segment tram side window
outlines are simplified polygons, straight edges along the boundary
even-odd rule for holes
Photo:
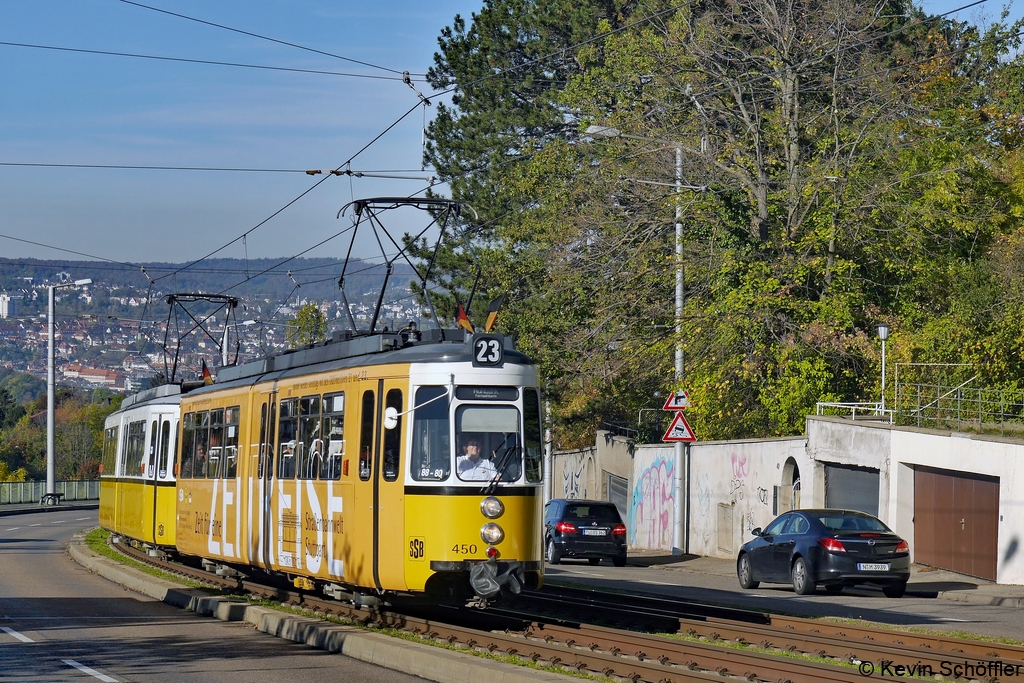
[[[143,461],[145,454],[145,429],[146,425],[145,421],[137,421],[129,424],[127,429],[124,467],[122,474],[129,476],[139,476],[142,472]]]
[[[235,406],[225,409],[225,418],[222,460],[222,476],[226,478],[235,478],[237,473],[237,462],[239,431],[239,418],[240,406]]]
[[[158,476],[162,478],[167,476],[168,455],[170,451],[171,425],[171,421],[166,419],[162,421],[161,427],[158,466]]]
[[[258,478],[263,479],[267,470],[268,461],[271,457],[271,447],[269,443],[267,425],[268,409],[268,405],[265,401],[261,407],[261,416],[259,437],[258,460]]]
[[[117,449],[119,428],[116,426],[105,430],[102,457],[100,471],[102,476],[112,477],[116,475],[116,455]]]
[[[374,391],[368,390],[363,393],[362,401],[359,460],[359,478],[364,481],[369,480],[371,475],[372,453],[374,437],[375,401]]]
[[[300,398],[299,403],[299,427],[297,453],[297,470],[299,479],[316,479],[322,466],[323,454],[323,442],[321,428],[321,397],[315,395]]]
[[[298,416],[298,399],[286,399],[281,401],[280,406],[279,431],[279,442],[280,454],[278,466],[278,479],[294,479],[296,470],[296,459]]]
[[[159,428],[159,424],[158,420],[153,420],[151,425],[150,436],[150,442],[147,461],[144,471],[148,476],[152,477],[156,462]]]
[[[399,415],[397,424],[393,429],[385,430],[384,441],[383,466],[383,478],[387,481],[396,481],[400,468],[400,458],[402,427],[402,417]],[[392,389],[387,392],[385,403],[386,408],[394,408],[398,413],[402,413],[402,391],[398,389]]]
[[[425,386],[417,389],[414,402],[412,454],[410,459],[412,478],[418,481],[437,481],[446,480],[450,475],[452,454],[450,444],[449,402],[441,398],[448,392],[445,386]]]
[[[526,388],[523,393],[524,403],[524,433],[525,455],[525,472],[527,481],[531,483],[540,483],[543,479],[543,453],[541,433],[541,419],[539,390],[532,388]]]
[[[193,477],[195,434],[195,413],[186,413],[182,419],[182,434],[180,446],[180,464],[176,474],[181,478],[188,479]]]
[[[210,416],[209,412],[205,412],[189,413],[184,416],[183,421],[181,452],[181,466],[179,470],[181,478],[205,478],[207,470]]]
[[[209,464],[210,436],[209,437],[211,419],[209,411],[204,411],[196,413],[195,432],[195,458],[193,472],[194,478],[206,478]]]
[[[207,478],[221,478],[222,463],[224,452],[223,440],[224,432],[224,409],[216,409],[210,411],[210,422]]]
[[[326,480],[339,480],[341,476],[342,459],[344,454],[344,393],[332,395],[325,395],[323,405],[323,430],[326,447],[319,478]]]

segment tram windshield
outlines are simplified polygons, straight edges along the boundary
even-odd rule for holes
[[[466,481],[490,481],[496,479],[503,482],[517,481],[521,477],[523,453],[519,429],[519,410],[512,406],[478,405],[462,405],[456,409],[456,441],[460,449],[456,462],[456,472],[459,479]]]

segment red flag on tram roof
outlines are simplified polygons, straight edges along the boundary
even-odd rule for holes
[[[457,294],[455,294],[456,308],[456,324],[471,334],[475,331],[466,311]]]

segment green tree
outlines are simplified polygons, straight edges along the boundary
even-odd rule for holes
[[[304,306],[289,320],[286,335],[291,348],[300,348],[326,339],[327,329],[327,320],[319,306],[313,302]]]
[[[740,1],[675,7],[655,2],[587,15],[604,37],[559,54],[549,69],[559,77],[512,84],[502,79],[517,62],[529,71],[544,61],[525,61],[547,14],[531,3],[489,2],[470,28],[459,22],[442,36],[435,85],[459,84],[459,99],[431,126],[427,158],[451,181],[453,197],[483,208],[481,226],[471,231],[486,293],[512,292],[506,324],[540,363],[554,407],[556,436],[563,445],[583,441],[603,421],[629,421],[657,390],[672,388],[672,351],[682,345],[697,432],[703,439],[795,433],[816,401],[877,397],[878,348],[869,332],[883,319],[902,329],[945,331],[947,344],[928,356],[952,359],[956,338],[943,318],[972,309],[971,297],[993,309],[1003,298],[985,259],[1021,225],[1019,156],[1019,59],[1009,59],[1018,27],[994,25],[984,34],[968,25],[928,18],[903,1],[871,6],[846,0],[787,3]],[[468,286],[475,276],[464,253],[454,249],[439,255],[438,266],[455,285]],[[710,192],[680,197],[656,186],[623,179],[673,183],[676,147],[682,149],[684,183],[710,186]],[[631,137],[581,144],[578,132],[591,122],[616,127]],[[674,277],[682,265],[687,298],[679,336],[674,333]],[[971,323],[979,339],[994,334],[996,321],[1012,332],[1015,320],[988,314]],[[686,227],[681,264],[675,259],[674,221],[677,209]],[[922,351],[895,349],[910,359]]]

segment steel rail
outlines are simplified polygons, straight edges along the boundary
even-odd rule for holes
[[[777,654],[724,647],[723,640],[856,663],[876,662],[875,677],[882,676],[884,661],[891,666],[930,667],[937,672],[953,656],[964,657],[991,644],[936,636],[946,647],[939,649],[928,646],[930,635],[919,643],[915,640],[874,640],[877,629],[774,616],[771,626],[711,617],[678,620],[680,631],[712,641],[705,643],[576,623],[567,624],[537,623],[534,616],[503,612],[472,612],[476,619],[513,619],[518,631],[496,632],[493,622],[482,630],[392,611],[371,610],[341,601],[317,598],[304,593],[261,584],[245,579],[220,576],[201,570],[154,558],[121,543],[118,547],[128,555],[151,565],[232,591],[242,591],[329,616],[336,616],[361,624],[403,630],[426,638],[488,652],[515,656],[535,662],[587,673],[654,683],[696,680],[721,680],[723,676],[753,680],[810,683],[823,680],[852,683],[869,677],[857,669],[825,662],[808,661]],[[1024,662],[1016,651],[1024,649],[1011,647],[1001,654],[991,648],[977,655],[999,660],[1006,666]],[[563,606],[582,606],[596,607],[601,601],[593,597],[585,602],[574,596],[562,600]],[[923,635],[882,630],[884,636]],[[851,640],[848,630],[861,636],[857,641]],[[828,633],[815,632],[809,628],[825,628]]]

